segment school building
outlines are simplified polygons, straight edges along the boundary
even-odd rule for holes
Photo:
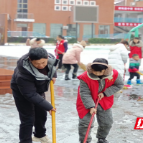
[[[61,34],[65,36],[74,37],[75,37],[76,33],[76,25],[77,24],[72,21],[72,8],[74,5],[93,6],[99,6],[98,21],[96,24],[95,22],[93,26],[89,23],[78,23],[78,39],[82,39],[84,35],[91,35],[92,33],[92,27],[94,30],[93,34],[95,35],[104,34],[113,34],[114,30],[114,0],[0,0],[0,14],[5,14],[7,23],[6,22],[5,26],[7,25],[6,31],[10,31],[8,34],[11,36],[23,36],[21,31],[28,33],[28,32],[32,35],[31,36],[37,33],[43,35],[54,38],[58,35]],[[27,37],[30,36],[30,35],[27,35]]]

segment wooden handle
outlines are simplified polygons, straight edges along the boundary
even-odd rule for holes
[[[56,143],[56,122],[55,113],[56,112],[52,111],[52,139],[53,143]],[[52,80],[50,83],[51,99],[51,103],[53,107],[54,109],[55,107],[55,103],[54,90],[54,85]]]
[[[91,128],[91,127],[94,117],[95,114],[92,114],[92,116],[90,120],[90,122],[88,126],[87,132],[86,133],[85,138],[83,143],[86,143],[89,133],[89,132]],[[99,103],[99,98],[98,98],[95,108],[96,110]]]

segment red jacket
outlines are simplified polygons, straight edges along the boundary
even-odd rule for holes
[[[91,92],[91,96],[92,96],[94,102],[96,103],[98,96],[99,93],[98,92],[99,84],[97,80],[93,80],[88,77],[87,72],[84,72],[82,75],[78,76],[78,79],[82,80],[87,83],[88,86]],[[81,119],[90,111],[90,109],[86,109],[84,105],[80,96],[80,85],[78,88],[78,94],[77,101],[76,105],[78,114]],[[114,97],[113,95],[109,97],[104,96],[106,97],[102,98],[103,99],[99,101],[99,103],[105,111],[106,110],[107,110],[111,108],[114,102]],[[102,92],[104,92],[106,89],[107,88],[113,85],[118,76],[118,74],[117,70],[113,70],[113,77],[110,81],[107,77],[107,79],[105,79],[105,86]]]
[[[132,46],[130,46],[130,51],[131,51],[129,55],[129,56],[131,59],[133,54],[138,54],[140,59],[141,57],[142,59],[142,47]]]
[[[65,41],[63,39],[62,42],[61,40],[59,44],[57,41],[56,49],[55,49],[57,52],[57,54],[61,54],[65,52],[65,48],[64,45]]]

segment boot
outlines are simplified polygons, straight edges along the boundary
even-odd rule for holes
[[[45,143],[52,143],[52,141],[46,136],[42,138],[38,138],[34,136],[32,139],[32,141],[36,142]]]
[[[132,85],[131,80],[128,80],[127,83],[128,85]]]
[[[65,75],[65,80],[71,80],[69,77],[69,75]]]
[[[136,82],[136,84],[143,84],[140,79],[137,79]]]
[[[96,143],[110,143],[105,139],[98,139],[98,142]]]
[[[72,79],[77,79],[77,74],[75,73],[72,74]]]

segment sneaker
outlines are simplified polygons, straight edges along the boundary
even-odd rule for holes
[[[131,80],[128,80],[127,83],[127,85],[132,85]]]
[[[65,80],[71,80],[68,75],[65,75]]]
[[[63,73],[65,71],[63,69],[59,69],[57,70],[59,73]]]
[[[76,74],[72,74],[72,79],[77,79],[77,75]]]
[[[34,136],[32,139],[32,141],[36,142],[47,143],[52,143],[52,141],[46,136],[42,138],[38,138]]]
[[[96,143],[110,143],[105,139],[98,139],[98,142]]]
[[[140,79],[137,79],[136,82],[136,84],[143,84]]]

